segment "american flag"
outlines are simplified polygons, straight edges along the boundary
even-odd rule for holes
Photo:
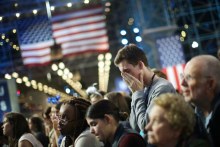
[[[47,16],[34,16],[36,17],[31,17],[18,20],[18,35],[21,52],[21,53],[23,60],[23,64],[29,66],[39,65],[43,65],[49,63],[51,60],[51,51],[50,47],[54,44],[54,42],[52,38],[52,33],[50,21],[49,21]]]
[[[160,62],[162,67],[162,71],[167,75],[167,79],[173,84],[174,88],[175,88],[180,91],[180,87],[181,81],[180,74],[184,72],[183,71],[185,64],[185,59],[182,46],[178,35],[174,36],[172,36],[161,38],[156,40],[156,45],[158,49],[159,59],[160,57]]]
[[[56,15],[52,17],[52,24],[53,36],[55,39],[56,43],[61,45],[62,53],[63,56],[69,56],[90,52],[104,52],[108,51],[109,47],[106,27],[105,16],[103,15],[103,11],[102,7],[96,7],[94,8],[86,9],[82,9],[72,12],[70,12],[63,14]]]

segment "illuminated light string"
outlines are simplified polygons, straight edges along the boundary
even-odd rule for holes
[[[99,83],[99,89],[105,91],[109,90],[108,89],[109,76],[110,70],[111,61],[112,57],[111,53],[107,53],[104,55],[105,54],[100,54],[98,57],[98,67]]]
[[[110,12],[110,8],[108,8],[112,5],[111,4],[110,2],[106,2],[105,4],[106,8],[105,7],[105,12]],[[48,1],[47,0],[46,5],[48,5],[49,7],[49,11],[53,11],[54,12],[56,8],[55,6],[50,6],[50,5]],[[67,3],[65,4],[67,5],[61,6],[56,6],[59,7],[66,7],[71,8],[73,5],[73,3],[69,2]],[[33,9],[32,12],[34,15],[37,15],[38,13],[41,9]],[[17,13],[14,14],[14,16],[17,16],[15,17],[20,18],[22,14],[22,13],[17,12]],[[82,2],[86,5],[88,5],[90,2],[90,0],[85,0]],[[4,17],[2,16],[0,16],[0,21],[1,23],[4,19]],[[15,2],[14,7],[18,7],[18,3],[16,3]]]
[[[58,76],[62,77],[63,80],[67,82],[65,83],[68,83],[76,92],[82,96],[82,97],[87,98],[87,95],[85,91],[86,90],[82,90],[82,84],[77,80],[71,80],[73,79],[73,75],[67,67],[64,66],[66,65],[62,62],[61,61],[58,65],[54,64],[53,63],[51,67],[52,69],[52,70],[56,72]]]
[[[58,94],[61,98],[61,100],[68,99],[69,99],[72,97],[60,91],[41,83],[36,81],[37,80],[29,80],[28,77],[24,76],[23,77],[19,77],[19,74],[15,72],[11,73],[13,74],[5,74],[5,79],[9,80],[14,78],[16,82],[16,83],[21,84],[25,84],[25,86],[30,87],[31,87],[36,90],[38,90],[45,93],[50,95],[53,96],[58,96]]]
[[[39,9],[33,9],[32,12],[34,15],[38,15],[36,14],[41,10]],[[73,3],[69,2],[68,3],[67,2],[65,6],[69,8],[71,8],[73,5]],[[13,15],[16,16],[18,18],[20,18],[22,14],[18,12]],[[55,11],[55,6],[51,6],[49,7],[50,11]],[[90,3],[90,0],[84,0],[83,3],[87,5],[88,4]],[[2,16],[0,16],[0,22],[3,21],[4,17]],[[14,7],[18,7],[18,3],[16,3],[15,2]],[[62,6],[57,6],[60,7],[64,7]],[[112,4],[108,4],[109,6]]]
[[[14,50],[19,51],[20,47],[19,49],[19,46],[12,42],[11,43],[9,38],[8,37],[7,39],[5,34],[1,34],[0,37],[1,35],[1,39],[7,43],[9,43],[9,44]],[[16,29],[13,29],[12,32],[15,33],[16,33]],[[3,44],[4,43],[0,44],[3,45]]]

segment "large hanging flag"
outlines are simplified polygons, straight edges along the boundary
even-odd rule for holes
[[[52,38],[52,33],[50,21],[49,21],[47,16],[37,16],[33,17],[25,18],[18,20],[18,35],[21,52],[21,55],[23,59],[23,64],[28,66],[32,66],[43,65],[48,64],[51,60],[51,51],[50,47],[54,44],[54,42]]]
[[[177,90],[180,90],[180,86],[181,82],[180,74],[184,72],[183,71],[185,64],[185,57],[183,51],[182,45],[179,39],[179,36],[169,36],[171,37],[167,37],[161,38],[156,40],[156,45],[158,49],[159,59],[160,57],[160,62],[162,67],[162,71],[167,75],[167,78],[173,85]]]
[[[105,16],[103,15],[103,11],[102,7],[98,7],[86,9],[81,9],[73,12],[69,12],[64,14],[60,14],[53,16],[52,17],[52,24],[53,36],[55,39],[56,43],[61,45],[62,53],[63,56],[70,56],[84,53],[93,52],[104,52],[108,51],[109,47],[109,46],[106,27]]]

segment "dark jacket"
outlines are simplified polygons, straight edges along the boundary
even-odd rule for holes
[[[119,124],[119,125],[114,136],[113,143],[112,142],[112,147],[136,147],[134,146],[139,147],[146,147],[146,143],[145,141],[139,134],[132,130],[127,128],[124,128],[122,124]]]
[[[215,98],[213,102],[212,103],[212,112],[211,117],[208,124],[206,130],[207,128],[207,131],[210,135],[212,139],[214,146],[215,147],[220,147],[220,136],[219,138],[220,134],[220,94],[218,94]]]

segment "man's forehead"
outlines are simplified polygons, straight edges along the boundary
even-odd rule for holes
[[[187,63],[184,69],[184,74],[187,75],[185,74],[194,75],[198,75],[202,73],[203,71],[202,72],[203,66],[200,66],[199,63],[194,62],[190,62],[188,63]]]

